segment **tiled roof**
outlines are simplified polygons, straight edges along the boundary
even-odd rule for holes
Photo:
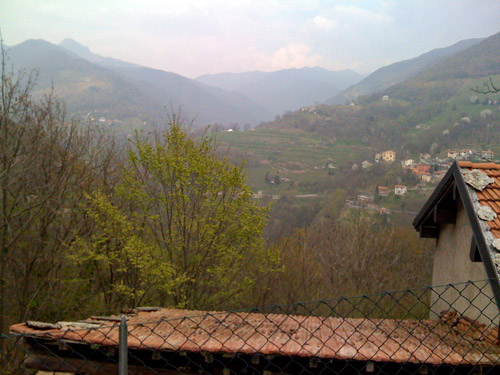
[[[500,356],[500,347],[495,344],[497,329],[493,329],[452,312],[442,314],[440,320],[411,320],[322,317],[242,312],[208,312],[170,309],[159,309],[155,311],[141,311],[128,316],[128,350],[148,350],[239,354],[314,357],[326,359],[404,363],[423,363],[435,365],[447,364],[452,365],[491,365],[499,362]],[[40,339],[104,346],[117,346],[119,333],[118,318],[95,317],[79,323],[60,322],[57,326],[24,323],[11,326],[11,332]]]
[[[495,181],[489,184],[481,191],[476,191],[476,194],[479,201],[480,205],[492,207],[492,210],[498,215],[495,219],[487,222],[491,233],[496,238],[500,238],[500,164],[492,163],[474,163],[466,161],[462,161],[458,163],[461,169],[469,171],[475,169],[479,170],[485,173]]]

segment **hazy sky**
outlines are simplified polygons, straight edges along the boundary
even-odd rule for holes
[[[171,71],[190,77],[211,73],[262,70],[267,71],[295,67],[318,66],[336,70],[349,68],[365,74],[387,64],[416,56],[432,49],[449,45],[463,39],[488,36],[500,31],[500,0],[350,0],[305,0],[301,1],[245,0],[214,1],[126,0],[38,0],[0,0],[0,26],[6,45],[14,45],[27,39],[38,38],[58,43],[65,38],[72,38],[89,47],[93,52],[156,68]]]

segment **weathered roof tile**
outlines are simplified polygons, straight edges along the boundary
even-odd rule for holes
[[[500,361],[500,348],[496,343],[497,329],[486,326],[453,312],[443,313],[440,320],[359,319],[353,318],[302,316],[240,312],[209,312],[169,309],[162,309],[155,311],[140,311],[134,316],[128,318],[128,349],[149,350],[271,355],[313,357],[328,359],[363,361],[369,360],[381,362],[443,364],[458,365],[475,364],[492,365]],[[61,328],[41,330],[32,328],[25,323],[12,326],[11,332],[44,339],[58,340],[62,339],[89,345],[117,346],[119,325],[108,319],[98,328],[90,328],[83,325],[60,324]]]
[[[500,164],[492,163],[474,163],[466,161],[462,161],[458,163],[461,169],[467,172],[474,170],[477,170],[482,172],[494,181],[493,182],[485,186],[482,191],[475,190],[480,205],[490,207],[497,216],[497,218],[488,222],[491,233],[495,238],[500,238],[500,218],[499,220],[500,212]]]

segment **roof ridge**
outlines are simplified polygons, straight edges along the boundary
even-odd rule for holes
[[[500,169],[500,164],[495,163],[491,162],[487,163],[475,163],[468,161],[459,161],[458,164],[461,168],[467,168],[486,169]]]

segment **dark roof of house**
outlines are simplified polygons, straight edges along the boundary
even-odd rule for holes
[[[243,312],[210,312],[168,309],[153,309],[128,315],[128,350],[180,351],[190,353],[237,354],[312,357],[323,359],[407,363],[438,365],[494,365],[500,362],[500,346],[496,345],[497,328],[491,328],[453,312],[442,313],[439,320],[412,320],[348,318],[305,316]],[[90,346],[107,347],[117,346],[119,335],[119,316],[106,318],[95,317],[79,322],[61,322],[55,325],[30,322],[13,325],[10,332],[39,340],[86,344]]]
[[[472,261],[483,261],[487,277],[490,281],[497,304],[500,309],[500,286],[498,278],[500,266],[500,164],[492,163],[474,163],[465,161],[453,163],[421,210],[416,216],[413,222],[415,229],[420,232],[421,237],[438,238],[440,226],[447,223],[455,223],[457,208],[457,198],[460,197],[473,232],[471,243],[470,257]],[[475,180],[479,179],[483,181],[482,185]]]

